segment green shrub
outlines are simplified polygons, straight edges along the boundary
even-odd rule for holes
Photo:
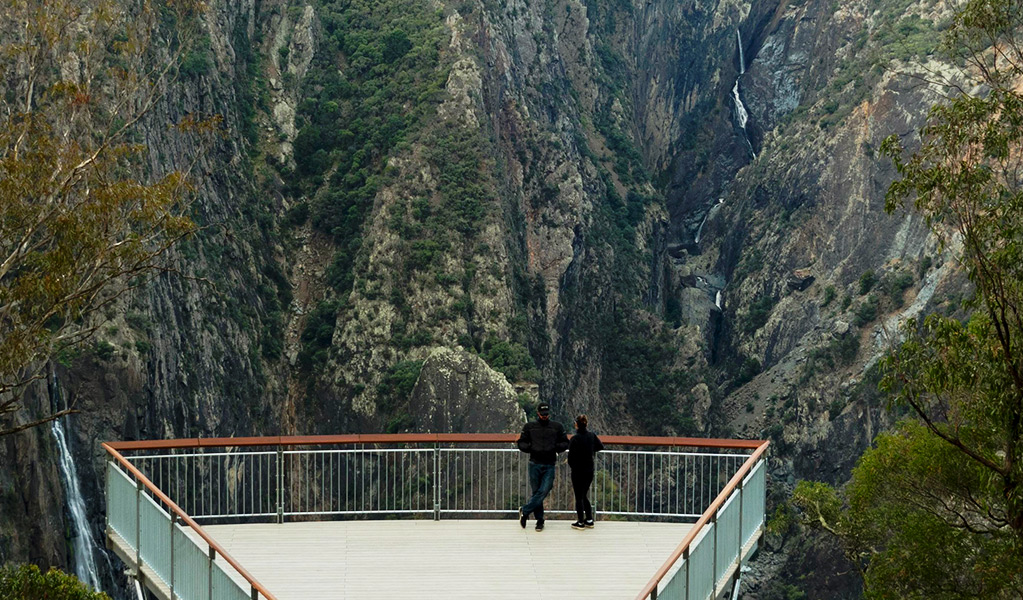
[[[104,361],[110,360],[113,356],[116,349],[116,346],[104,340],[98,340],[94,343],[93,348],[95,353],[98,358]]]
[[[858,326],[862,326],[874,321],[877,317],[878,312],[879,300],[876,295],[872,294],[857,306],[854,317],[854,324]]]
[[[302,346],[298,356],[298,364],[303,371],[318,370],[325,364],[328,356],[328,350],[331,345],[336,324],[339,303],[335,301],[324,301],[319,303],[309,315],[300,338]]]
[[[751,334],[765,325],[776,302],[774,298],[767,295],[762,295],[753,302],[743,323],[743,329],[747,334]]]
[[[859,279],[859,295],[861,296],[867,294],[873,287],[877,281],[877,276],[873,270],[868,270],[863,273]]]
[[[912,274],[906,270],[886,274],[881,284],[882,288],[894,307],[899,308],[905,303],[903,298],[905,290],[912,286],[914,279]]]
[[[408,400],[417,382],[423,366],[423,361],[400,361],[391,367],[376,388],[381,410],[389,413],[393,411],[401,404]]]
[[[488,338],[484,343],[482,357],[492,368],[504,374],[509,382],[528,381],[534,382],[538,381],[540,375],[534,361],[527,348],[521,344]]]
[[[44,574],[37,565],[23,565],[17,566],[9,565],[0,568],[0,599],[7,600],[110,600],[109,596],[101,592],[92,591],[89,587],[74,576],[60,571],[52,567]]]
[[[824,297],[821,304],[822,308],[826,307],[832,302],[836,295],[836,290],[834,286],[829,285],[825,288],[824,293]]]
[[[750,381],[761,372],[761,363],[755,358],[747,357],[740,366],[735,383],[736,387],[741,386]]]

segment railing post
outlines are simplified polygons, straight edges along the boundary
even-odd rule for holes
[[[141,497],[143,485],[141,480],[136,480],[136,500],[135,523],[136,536],[135,537],[135,547],[136,553],[135,567],[137,575],[141,573]]]
[[[174,570],[175,564],[175,554],[174,550],[175,546],[174,541],[174,532],[176,517],[175,515],[171,514],[169,519],[170,529],[170,534],[169,538],[170,542],[170,561],[169,578],[170,596],[171,600],[174,600],[175,594],[174,590],[175,584]]]
[[[685,562],[685,600],[691,600],[691,593],[690,548],[688,545],[683,551],[682,557]]]
[[[279,446],[277,452],[277,483],[276,487],[277,497],[277,523],[283,523],[283,515],[284,511],[283,498],[283,461],[284,457],[283,448]]]
[[[259,596],[258,590],[256,589],[254,585],[250,587],[250,594],[251,600],[258,600]]]
[[[718,532],[719,532],[718,521],[718,516],[720,508],[715,510],[710,521],[713,525],[714,528],[712,562],[712,584],[711,597],[716,599],[718,577],[717,568],[717,559],[719,539]]]
[[[436,443],[434,450],[434,521],[440,521],[440,489],[439,484],[440,462],[439,458],[440,454],[440,450],[439,443]]]
[[[744,496],[743,479],[740,479],[738,485],[738,499],[739,503],[738,514],[738,548],[736,562],[736,571],[737,575],[741,568],[743,547],[744,546],[743,531],[743,502]]]
[[[213,600],[213,578],[214,564],[216,553],[216,551],[211,544],[208,549],[208,563],[209,567],[208,572],[208,600]]]

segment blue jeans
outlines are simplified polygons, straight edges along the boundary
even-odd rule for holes
[[[525,505],[521,508],[523,515],[528,516],[535,512],[537,522],[541,524],[544,520],[544,511],[543,502],[552,489],[556,469],[555,465],[547,465],[530,462],[528,466],[529,481],[533,494]]]

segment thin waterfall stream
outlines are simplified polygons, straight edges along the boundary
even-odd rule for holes
[[[756,155],[749,137],[748,132],[746,127],[749,117],[748,113],[741,99],[740,92],[740,81],[745,72],[745,65],[744,54],[741,36],[741,32],[737,29],[736,31],[739,56],[739,63],[740,71],[732,89],[732,94],[735,107],[737,121],[743,133],[743,137],[746,142],[749,149],[754,160],[756,159]]]
[[[96,590],[100,590],[100,578],[95,558],[95,554],[98,549],[90,530],[76,466],[73,459],[64,426],[62,422],[67,416],[52,421],[52,432],[55,438],[59,452],[59,466],[73,528],[73,553],[75,573],[78,578]],[[61,410],[63,405],[61,400],[60,385],[55,372],[51,370],[50,390],[51,400],[56,410]]]

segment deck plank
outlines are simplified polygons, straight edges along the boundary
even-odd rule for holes
[[[377,520],[272,524],[210,525],[203,528],[280,600],[308,600],[376,597],[380,598],[493,599],[529,598],[552,599],[577,598],[617,600],[632,599],[668,557],[692,526],[687,524],[600,521],[594,529],[581,531],[571,529],[567,520],[549,520],[545,532],[533,532],[533,522],[523,531],[514,520]]]

